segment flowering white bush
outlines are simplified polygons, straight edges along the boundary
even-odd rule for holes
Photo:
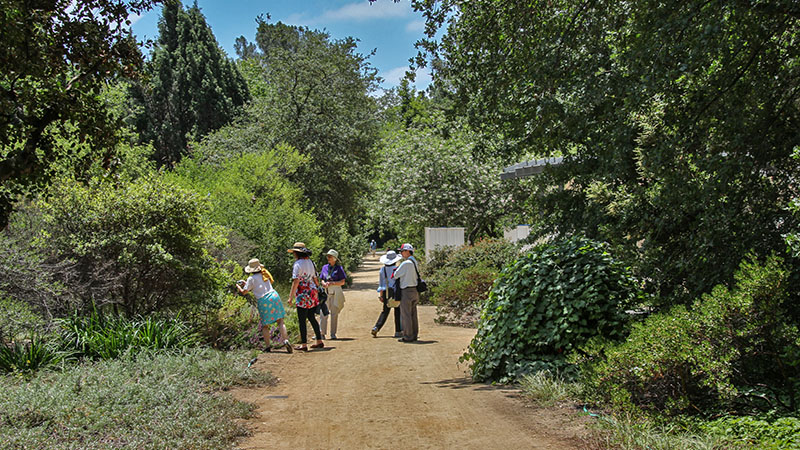
[[[404,237],[420,239],[424,227],[466,227],[466,239],[471,241],[482,235],[503,233],[499,227],[504,218],[516,211],[521,203],[514,200],[521,191],[518,183],[507,183],[500,180],[499,176],[503,166],[502,162],[494,158],[485,156],[475,157],[478,135],[464,129],[451,130],[446,137],[439,130],[427,128],[412,128],[387,131],[383,139],[382,179],[379,184],[377,204],[384,220]]]

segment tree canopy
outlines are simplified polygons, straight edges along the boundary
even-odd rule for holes
[[[29,187],[48,180],[47,169],[55,159],[72,152],[73,148],[57,145],[57,136],[65,134],[65,125],[72,124],[69,133],[83,141],[90,141],[103,152],[100,156],[109,157],[115,141],[118,123],[107,116],[105,106],[98,96],[106,81],[118,75],[133,76],[140,68],[142,57],[138,46],[127,28],[129,15],[140,13],[156,4],[153,0],[120,1],[103,0],[32,2],[21,0],[1,0],[0,5],[0,83],[0,211],[0,227],[6,226],[15,197]]]
[[[442,60],[434,77],[452,88],[454,103],[476,128],[505,137],[508,152],[517,156],[565,155],[565,166],[542,177],[530,203],[531,217],[538,218],[545,232],[580,233],[611,242],[635,261],[637,272],[652,281],[650,287],[665,297],[685,302],[720,282],[729,281],[740,261],[751,249],[761,254],[786,249],[782,235],[793,229],[795,220],[786,209],[790,199],[797,196],[798,162],[789,157],[800,136],[798,19],[800,10],[795,2],[779,0],[751,1],[624,2],[560,1],[505,2],[501,9],[492,1],[414,1],[415,6],[426,14],[428,39],[420,43],[423,49]],[[435,33],[446,26],[446,34],[437,42]]]
[[[350,37],[339,40],[331,39],[328,33],[279,23],[270,23],[259,17],[256,39],[257,51],[242,38],[237,47],[243,50],[240,66],[255,98],[247,113],[274,143],[287,142],[308,158],[308,163],[301,166],[292,178],[300,185],[320,221],[332,227],[345,224],[352,235],[358,228],[358,215],[364,208],[362,200],[366,197],[376,161],[372,149],[377,140],[380,125],[376,100],[369,95],[377,88],[378,77],[367,56],[358,53],[356,40]]]
[[[159,37],[147,68],[148,80],[135,86],[134,97],[142,106],[136,120],[136,126],[145,141],[152,141],[155,151],[154,157],[159,164],[171,164],[177,162],[186,153],[188,140],[197,140],[231,121],[250,97],[247,85],[233,61],[229,60],[218,44],[200,9],[196,4],[185,11],[180,1],[170,0],[165,3],[159,23]]]

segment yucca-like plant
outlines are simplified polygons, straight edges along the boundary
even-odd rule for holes
[[[43,338],[36,336],[32,336],[30,340],[24,343],[19,341],[14,342],[11,346],[0,345],[0,373],[12,373],[17,372],[24,373],[31,372],[54,365],[62,360],[63,356],[57,351]]]
[[[131,319],[116,316],[108,317],[93,311],[91,315],[85,316],[74,315],[61,321],[62,331],[62,341],[66,350],[74,352],[78,356],[96,359],[112,359],[127,353],[137,353],[144,350],[159,350],[190,347],[198,344],[199,338],[188,326],[178,319],[157,319],[152,317]]]

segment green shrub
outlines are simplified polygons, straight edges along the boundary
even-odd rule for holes
[[[285,252],[295,241],[302,241],[317,254],[322,250],[323,242],[320,236],[320,225],[309,208],[300,188],[290,182],[289,178],[306,159],[289,146],[280,146],[272,150],[255,153],[245,153],[219,161],[204,159],[204,153],[213,152],[214,141],[204,141],[196,157],[183,159],[174,172],[164,175],[171,181],[187,189],[199,192],[201,196],[209,199],[211,208],[205,212],[210,220],[235,232],[239,239],[244,239],[249,245],[242,245],[239,252],[224,255],[242,266],[251,258],[258,258],[279,281],[290,280],[292,261]]]
[[[151,317],[131,319],[119,316],[103,316],[95,310],[89,316],[81,316],[76,313],[72,316],[58,321],[61,327],[61,336],[62,348],[77,357],[84,357],[92,359],[112,359],[127,353],[136,353],[148,350],[153,351],[171,349],[182,349],[196,345],[199,341],[198,335],[179,319],[159,319]]]
[[[240,402],[219,391],[236,386],[264,385],[274,380],[268,373],[248,368],[249,353],[241,352],[221,352],[208,349],[192,349],[180,354],[140,354],[134,357],[80,364],[59,372],[41,371],[28,380],[0,376],[0,448],[19,449],[107,449],[120,448],[153,449],[209,449],[231,448],[236,439],[248,434],[242,419],[251,417],[254,406]]]
[[[606,251],[604,245],[584,238],[574,238],[564,241],[546,244],[537,247],[503,269],[489,296],[481,314],[478,330],[462,360],[470,362],[473,378],[477,381],[491,380],[510,381],[521,375],[543,369],[561,369],[565,364],[565,356],[593,336],[621,337],[625,320],[624,308],[638,295],[638,289],[628,271]]]
[[[0,373],[12,373],[16,372],[27,373],[58,364],[62,359],[62,355],[51,346],[45,339],[34,335],[26,342],[16,341],[9,346],[0,343]]]
[[[23,334],[30,334],[45,327],[44,321],[40,316],[36,314],[28,304],[8,298],[0,297],[0,345],[9,342],[15,341],[17,337]]]
[[[467,245],[456,248],[439,249],[432,251],[428,262],[425,267],[424,274],[430,282],[436,284],[440,280],[451,277],[465,269],[481,265],[498,272],[506,265],[519,257],[519,245],[500,239],[485,238],[477,241],[472,245]]]
[[[797,411],[797,392],[800,370],[800,335],[796,325],[788,321],[784,306],[787,273],[782,267],[780,258],[772,256],[763,265],[751,260],[743,262],[735,277],[736,283],[732,290],[720,285],[694,303],[691,309],[680,306],[666,313],[653,315],[641,323],[635,324],[626,342],[604,347],[605,356],[597,349],[587,349],[591,358],[584,365],[585,384],[597,400],[611,403],[620,408],[628,408],[632,405],[666,414],[687,413],[718,409],[748,411],[774,409]]]
[[[481,263],[477,266],[464,269],[449,277],[442,279],[431,288],[431,301],[436,305],[437,317],[437,322],[442,323],[475,326],[480,315],[480,311],[497,276],[497,272]]]
[[[222,244],[220,230],[204,221],[202,216],[206,206],[198,194],[185,190],[152,176],[146,176],[135,181],[118,184],[94,178],[88,186],[74,181],[60,180],[53,185],[46,199],[39,203],[43,213],[45,231],[39,242],[41,247],[53,252],[55,260],[75,260],[78,282],[88,286],[81,309],[88,312],[96,301],[100,305],[107,303],[130,317],[170,308],[174,309],[189,305],[195,307],[213,296],[226,280],[223,272],[207,251],[207,247]]]
[[[720,437],[733,444],[742,444],[761,449],[800,449],[800,418],[794,417],[783,417],[771,420],[767,418],[746,416],[725,416],[709,422],[702,422],[699,428],[706,433]]]
[[[474,245],[468,245],[457,248],[438,249],[431,252],[429,261],[420,267],[430,287],[430,299],[437,307],[437,320],[441,322],[474,326],[492,285],[500,270],[519,256],[519,246],[504,240],[486,238],[477,241]]]
[[[244,296],[232,294],[225,294],[222,306],[218,309],[209,311],[200,329],[203,340],[214,348],[221,349],[244,348],[252,336],[253,328],[258,326],[258,318],[257,313]]]

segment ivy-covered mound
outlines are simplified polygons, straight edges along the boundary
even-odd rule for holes
[[[605,244],[582,238],[572,238],[567,240],[540,245],[504,268],[494,285],[482,312],[477,333],[461,360],[470,362],[473,379],[477,381],[511,381],[523,374],[545,369],[557,369],[562,366],[568,353],[592,337],[599,335],[611,338],[620,338],[625,320],[624,309],[638,294],[637,286],[628,269],[610,255]]]

